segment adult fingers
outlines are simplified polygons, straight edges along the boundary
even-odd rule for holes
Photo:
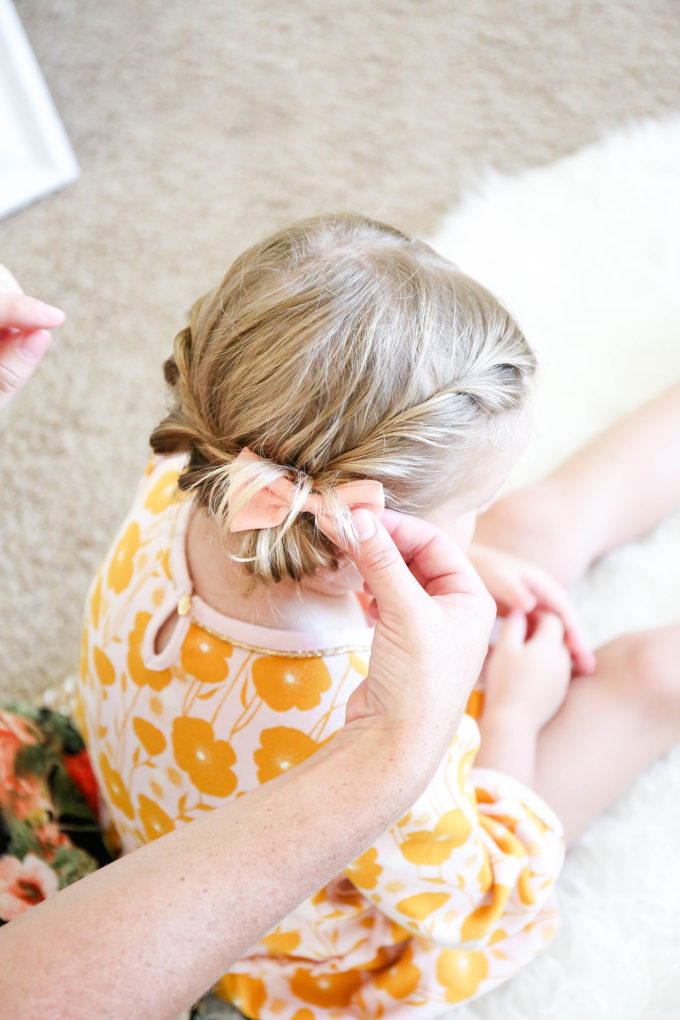
[[[10,292],[0,293],[0,328],[9,328],[30,331],[53,328],[62,324],[65,319],[65,315],[61,310],[22,293]]]
[[[359,540],[356,546],[346,550],[364,579],[377,603],[380,614],[390,608],[399,612],[408,612],[408,607],[424,597],[422,589],[409,570],[400,550],[385,527],[374,514],[363,508],[351,512]]]
[[[0,407],[7,403],[26,382],[37,368],[51,341],[51,334],[44,329],[26,333],[18,332],[9,339],[0,343]]]
[[[381,522],[389,533],[414,577],[430,596],[444,596],[452,594],[479,594],[486,591],[479,576],[466,555],[441,529],[427,521],[391,510],[385,510],[381,515]]]

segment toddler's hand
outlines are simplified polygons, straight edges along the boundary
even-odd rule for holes
[[[473,544],[468,551],[469,557],[496,603],[501,616],[516,611],[527,613],[537,610],[547,611],[560,617],[564,630],[564,642],[572,657],[575,673],[585,675],[591,674],[595,668],[595,658],[586,641],[576,617],[571,601],[566,591],[553,577],[540,567],[528,561],[492,547]]]
[[[9,401],[34,372],[47,349],[51,339],[50,329],[62,324],[65,318],[63,312],[23,293],[18,283],[6,268],[0,265],[0,408]]]
[[[503,621],[497,643],[490,651],[484,668],[485,686],[485,706],[519,708],[538,732],[556,712],[564,701],[571,677],[571,660],[564,641],[563,623],[556,614],[547,612],[534,613],[530,618],[519,612],[513,612]],[[534,627],[528,634],[529,624]]]

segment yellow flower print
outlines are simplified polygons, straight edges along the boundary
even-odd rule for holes
[[[473,689],[470,693],[465,711],[469,715],[474,719],[478,721],[481,716],[484,705],[484,692],[479,689]]]
[[[440,865],[449,858],[453,850],[466,842],[472,830],[472,826],[462,810],[458,808],[445,813],[436,824],[432,832],[427,830],[410,833],[400,848],[402,854],[408,861],[417,865]]]
[[[349,662],[353,669],[363,677],[368,676],[368,666],[365,659],[355,652],[349,652]]]
[[[487,851],[483,848],[483,858],[477,878],[482,892],[486,892],[490,889],[493,882],[493,875],[489,861]]]
[[[536,902],[536,898],[531,888],[531,883],[532,873],[527,865],[523,870],[519,878],[518,885],[518,891],[522,902],[527,905],[532,905]]]
[[[182,495],[177,484],[179,475],[179,471],[168,471],[161,475],[147,495],[144,505],[144,508],[155,514],[160,513],[172,503],[178,501]]]
[[[303,1008],[297,1011],[290,1020],[315,1020],[315,1016],[313,1012],[307,1008]]]
[[[488,975],[488,965],[485,955],[479,951],[468,952],[457,950],[445,949],[440,953],[437,963],[437,979],[446,989],[445,997],[448,1003],[457,1003],[469,998],[477,992],[480,984]]]
[[[483,814],[479,814],[479,821],[480,824],[503,852],[521,859],[526,853],[526,849],[520,840],[509,830],[503,822]],[[512,819],[513,824],[516,824],[516,820]]]
[[[378,851],[373,847],[359,857],[347,867],[346,871],[352,882],[361,888],[367,890],[373,890],[377,884],[377,880],[383,869],[377,862]]]
[[[81,679],[84,684],[88,682],[89,664],[89,643],[87,630],[84,630],[81,641],[79,667],[79,674]]]
[[[164,750],[167,745],[166,737],[157,727],[140,717],[133,717],[133,728],[142,745],[150,756],[154,756],[159,754]]]
[[[100,752],[98,762],[103,781],[111,801],[116,806],[130,819],[134,819],[134,810],[128,793],[126,789],[121,776],[116,770],[112,768],[104,752]]]
[[[145,631],[151,618],[151,614],[147,612],[140,612],[136,614],[134,627],[129,636],[127,662],[129,674],[133,683],[140,687],[147,685],[153,690],[157,692],[163,689],[171,682],[171,671],[167,669],[158,671],[148,669],[144,663],[141,653],[141,647]]]
[[[421,893],[403,899],[396,903],[396,907],[402,914],[415,920],[423,920],[436,910],[448,902],[450,898],[450,894],[446,893]]]
[[[260,735],[260,747],[254,752],[253,757],[258,769],[257,775],[260,783],[264,783],[293,767],[303,761],[316,751],[320,745],[301,731],[286,727],[276,727],[263,730]]]
[[[116,594],[120,594],[129,584],[133,573],[133,561],[140,544],[140,531],[136,522],[129,525],[115,549],[109,566],[107,578],[108,585],[113,589]]]
[[[413,963],[413,946],[408,946],[399,960],[386,968],[383,972],[376,975],[375,980],[376,986],[385,991],[393,998],[404,998],[412,994],[419,984],[421,977],[421,971]]]
[[[274,931],[260,940],[260,944],[266,947],[269,952],[276,955],[285,955],[292,954],[299,944],[301,939],[298,931],[281,932],[278,926]]]
[[[215,740],[213,728],[207,721],[195,718],[179,717],[174,720],[172,730],[172,743],[176,763],[189,777],[194,786],[201,792],[215,797],[225,797],[232,793],[237,784],[236,776],[230,767],[236,762],[236,757],[229,743],[222,740]]]
[[[253,681],[258,694],[268,706],[277,711],[287,711],[293,708],[308,710],[319,705],[322,693],[331,688],[331,677],[322,657],[316,657],[301,659],[278,656],[264,656],[255,660],[252,669]]]
[[[314,976],[305,969],[298,968],[290,981],[291,989],[293,995],[305,1002],[324,1008],[330,1008],[334,1007],[347,1008],[355,994],[361,986],[361,977],[359,972],[354,970],[338,973],[328,973],[318,976]]]
[[[480,907],[475,910],[465,918],[461,931],[461,937],[463,941],[476,940],[489,933],[489,929],[502,914],[510,894],[510,887],[500,884],[496,884],[493,889],[491,903]]]
[[[138,795],[138,807],[139,815],[146,837],[149,842],[173,830],[175,826],[173,821],[161,807],[144,795]]]
[[[108,656],[98,647],[94,647],[93,652],[93,657],[95,669],[100,683],[105,686],[113,685],[115,681],[115,670]]]
[[[475,747],[461,756],[458,766],[457,777],[458,786],[462,792],[468,779],[468,775],[479,748]]]
[[[191,624],[182,646],[181,655],[181,665],[186,672],[203,682],[210,683],[221,683],[227,677],[229,670],[225,659],[230,657],[233,653],[233,645],[212,635],[195,624]]]
[[[261,1007],[265,1004],[266,994],[264,983],[260,980],[244,974],[226,974],[218,981],[213,990],[222,998],[234,1004],[240,1011],[249,1016],[258,1017]]]

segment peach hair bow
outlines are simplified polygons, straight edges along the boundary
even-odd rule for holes
[[[256,491],[247,502],[235,515],[230,525],[230,532],[270,528],[282,524],[290,510],[297,492],[296,486],[287,478],[280,477]],[[333,487],[333,493],[351,510],[364,506],[378,516],[385,507],[383,486],[380,482],[368,480],[356,480]],[[314,514],[318,528],[333,541],[337,543],[338,537],[333,520],[323,496],[311,493],[301,507],[302,511]],[[233,466],[267,461],[245,447],[234,460]],[[248,483],[236,479],[232,484],[230,496],[235,500]]]

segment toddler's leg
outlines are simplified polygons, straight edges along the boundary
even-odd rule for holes
[[[596,437],[540,483],[501,499],[478,520],[475,538],[478,542],[499,547],[537,562],[567,586],[583,575],[594,560],[610,550],[644,533],[680,503],[680,385],[675,385]]]
[[[610,805],[638,774],[680,740],[680,623],[670,626],[623,636],[598,649],[595,675],[573,679],[561,708],[539,733],[536,752],[535,788],[558,814],[564,824],[567,847],[573,844],[589,822]]]

